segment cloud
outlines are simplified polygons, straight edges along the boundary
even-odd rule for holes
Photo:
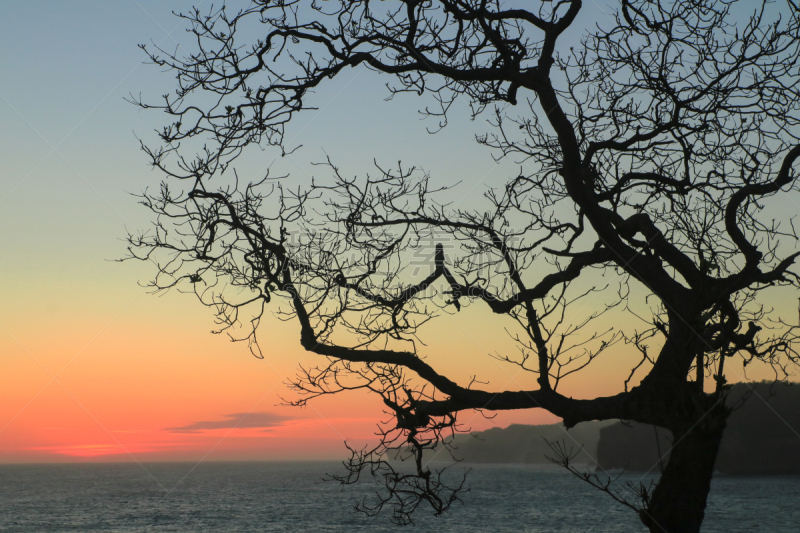
[[[249,413],[236,413],[225,415],[223,420],[200,421],[189,424],[185,426],[166,428],[166,430],[179,433],[194,433],[205,430],[210,430],[234,428],[272,428],[283,425],[284,422],[296,418],[288,416],[267,412],[253,412]]]

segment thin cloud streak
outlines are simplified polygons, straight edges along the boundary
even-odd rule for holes
[[[198,421],[185,426],[165,428],[168,431],[179,433],[196,433],[206,430],[210,430],[240,428],[263,428],[267,429],[281,426],[287,421],[296,419],[296,417],[287,416],[268,412],[253,412],[251,413],[236,413],[224,415],[225,420]]]

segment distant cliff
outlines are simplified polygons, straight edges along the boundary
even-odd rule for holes
[[[734,386],[728,399],[728,404],[733,406],[740,405],[730,416],[723,438],[715,467],[717,471],[728,474],[745,475],[800,474],[800,384],[740,383]],[[672,439],[671,433],[660,429],[657,438],[653,426],[616,423],[600,429],[600,437],[597,446],[597,458],[600,466],[606,470],[625,468],[630,471],[659,471],[659,455],[668,455]]]
[[[471,435],[460,435],[456,438],[454,456],[466,462],[475,463],[550,463],[547,457],[553,454],[547,442],[561,441],[576,451],[583,446],[583,450],[575,459],[576,463],[594,463],[601,428],[614,422],[591,422],[578,425],[574,428],[566,430],[562,424],[542,425],[512,425],[506,428],[494,428]]]
[[[666,462],[671,444],[671,435],[668,431],[634,423],[606,421],[582,423],[567,431],[562,424],[542,425],[512,425],[506,428],[494,428],[471,435],[459,435],[455,440],[454,456],[468,463],[549,463],[547,456],[553,455],[547,441],[561,441],[577,450],[583,445],[583,451],[575,458],[576,462],[594,464],[593,457],[604,470],[623,469],[637,472],[659,472],[659,457],[663,455]],[[751,383],[734,385],[729,397],[729,405],[740,405],[731,415],[723,439],[715,469],[726,474],[745,475],[800,474],[800,384]],[[741,400],[748,394],[749,398],[742,404]]]

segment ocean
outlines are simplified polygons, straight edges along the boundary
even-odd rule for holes
[[[324,474],[342,472],[341,464],[324,462],[194,463],[0,465],[0,531],[5,532],[240,532],[272,531],[312,532],[397,531],[403,528],[390,524],[388,512],[373,519],[353,512],[353,504],[376,488],[371,482],[343,488],[333,483],[319,483]],[[408,532],[447,531],[469,532],[488,531],[531,532],[640,532],[644,530],[634,513],[582,481],[556,467],[533,465],[472,465],[467,484],[471,490],[463,496],[464,505],[455,505],[447,515],[436,519],[427,508],[420,508],[415,517],[415,525],[404,528]],[[800,530],[800,476],[746,477],[717,476],[713,481],[704,532],[796,532]],[[618,482],[638,482],[642,477],[627,473]]]

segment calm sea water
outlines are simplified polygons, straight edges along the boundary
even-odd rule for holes
[[[344,489],[330,483],[318,483],[324,473],[341,471],[337,463],[204,463],[196,466],[189,463],[47,465],[0,465],[0,531],[17,532],[57,531],[152,532],[347,531],[395,531],[403,529],[389,524],[388,515],[371,518],[352,513],[352,504],[375,487],[369,483]],[[471,490],[447,516],[437,519],[425,508],[415,516],[417,523],[404,531],[621,532],[643,531],[634,513],[562,470],[526,465],[473,465],[468,482]],[[714,480],[704,532],[800,532],[800,477],[719,477]],[[620,481],[637,481],[641,478],[630,474]]]

